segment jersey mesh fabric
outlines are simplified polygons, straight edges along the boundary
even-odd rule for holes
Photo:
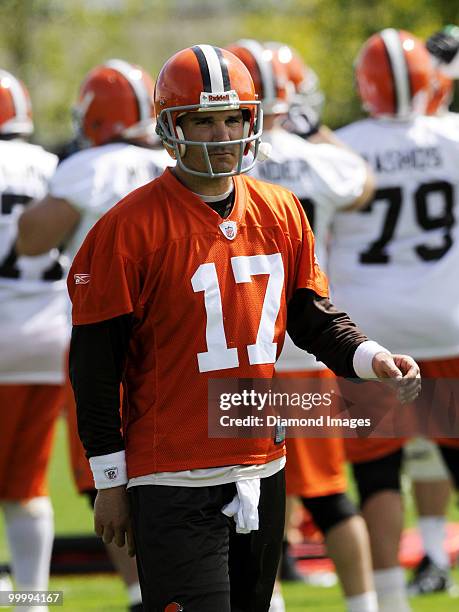
[[[323,297],[328,294],[327,282],[314,257],[313,238],[300,204],[289,191],[242,176],[235,178],[235,204],[227,220],[235,223],[236,235],[231,241],[220,228],[221,217],[177,181],[168,169],[161,177],[130,195],[93,228],[75,259],[69,278],[69,289],[73,304],[73,321],[75,325],[91,323],[133,312],[135,323],[124,380],[123,415],[129,477],[164,471],[174,471],[237,464],[261,464],[281,456],[285,448],[266,439],[209,439],[207,432],[207,378],[271,378],[276,355],[255,359],[249,356],[248,346],[257,344],[262,353],[276,343],[278,353],[282,345],[286,319],[286,302],[297,288],[310,288]],[[74,274],[90,274],[88,283],[75,285]],[[216,321],[224,332],[223,340],[214,333]],[[257,336],[268,333],[269,341],[257,342]],[[265,326],[267,311],[273,327]],[[206,298],[213,298],[212,304],[206,308]],[[198,354],[206,354],[201,364]],[[261,273],[257,265],[265,266]]]

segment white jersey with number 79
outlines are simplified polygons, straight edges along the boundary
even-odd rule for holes
[[[451,357],[459,355],[459,228],[459,120],[450,115],[446,118],[434,117],[420,117],[407,121],[369,119],[357,122],[337,131],[338,137],[367,159],[376,176],[377,189],[373,200],[361,211],[343,214],[338,212],[334,218],[328,263],[329,278],[335,303],[347,311],[366,333],[395,352],[407,352],[419,359]]]

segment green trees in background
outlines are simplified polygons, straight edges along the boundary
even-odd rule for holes
[[[156,75],[164,61],[177,50],[196,43],[208,43],[223,46],[241,37],[281,41],[293,45],[318,74],[326,94],[325,121],[334,128],[359,117],[359,105],[354,92],[352,63],[362,42],[373,33],[385,27],[395,27],[409,30],[424,38],[447,23],[459,23],[459,4],[449,0],[282,0],[155,0],[0,0],[2,35],[0,42],[0,67],[11,71],[26,82],[32,97],[36,127],[36,140],[50,146],[69,137],[71,133],[70,109],[83,76],[93,66],[111,57],[119,57],[142,65]]]
[[[360,104],[355,91],[353,75],[353,62],[362,43],[375,32],[387,27],[409,30],[424,39],[447,23],[459,23],[459,4],[448,0],[294,0],[288,3],[290,10],[279,15],[273,20],[270,15],[261,13],[248,16],[245,21],[247,29],[256,33],[257,38],[265,39],[275,33],[276,39],[288,42],[297,49],[305,60],[319,75],[322,86],[326,94],[325,122],[332,127],[338,127],[356,119],[361,115]]]

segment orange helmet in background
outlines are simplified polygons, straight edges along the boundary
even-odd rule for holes
[[[178,52],[167,61],[160,72],[155,86],[154,103],[157,123],[156,130],[166,148],[184,171],[200,176],[230,176],[251,170],[256,160],[262,128],[262,113],[250,73],[242,61],[229,51],[209,45],[196,45]],[[177,119],[188,112],[226,111],[227,110],[242,110],[244,121],[243,138],[231,142],[241,145],[238,165],[234,171],[225,173],[215,173],[212,169],[208,153],[208,147],[221,146],[222,142],[196,142],[186,140]],[[201,145],[208,172],[200,172],[187,167],[182,159],[188,145]],[[254,160],[246,166],[242,167],[243,156],[248,153],[249,148],[253,148]]]
[[[91,70],[85,78],[80,88],[77,104],[74,108],[74,121],[78,134],[91,145],[95,146],[104,144],[114,140],[122,138],[127,139],[154,135],[153,89],[154,85],[153,80],[143,68],[119,59],[111,59],[104,64]]]
[[[423,42],[408,32],[389,28],[370,37],[360,50],[355,63],[355,72],[358,90],[365,110],[372,116],[382,116],[405,119],[415,114],[425,114],[431,92],[433,72],[433,64]]]
[[[426,114],[431,115],[435,115],[447,111],[453,96],[453,87],[454,83],[452,79],[448,77],[440,70],[436,69],[433,78],[431,95],[428,104]]]
[[[279,61],[273,50],[266,47],[257,41],[250,39],[242,39],[228,46],[227,49],[236,55],[245,65],[248,69],[255,85],[255,90],[262,105],[263,111],[265,115],[279,114],[288,113],[288,81],[286,69]]]
[[[325,99],[324,93],[320,88],[319,78],[313,69],[306,64],[298,53],[290,46],[283,43],[275,42],[269,42],[265,45],[273,51],[278,60],[285,68],[290,85],[289,92],[289,102],[290,108],[294,106],[301,108],[304,107],[312,110],[319,117],[321,116]]]
[[[0,70],[0,134],[5,135],[30,135],[33,131],[32,111],[30,97],[25,85],[18,79],[10,73],[5,70]]]

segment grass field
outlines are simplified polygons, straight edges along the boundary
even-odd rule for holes
[[[92,517],[87,501],[76,494],[68,464],[64,423],[59,423],[52,463],[50,479],[51,491],[55,513],[56,534],[88,533],[92,532]],[[50,585],[51,590],[62,590],[64,594],[64,609],[73,612],[88,610],[103,612],[120,612],[126,610],[127,602],[122,584],[116,576],[107,575],[96,576],[52,577]],[[326,588],[301,585],[284,585],[284,595],[288,612],[298,612],[306,610],[329,612],[344,612],[343,601],[338,587]],[[442,594],[413,599],[412,604],[413,612],[442,612],[459,609],[459,599],[454,599]],[[3,527],[0,520],[0,564],[8,559]],[[406,501],[407,515],[407,522],[411,523],[413,519],[412,502],[408,497]],[[459,512],[452,505],[450,515],[451,520],[459,520]],[[455,569],[454,575],[459,585],[459,570]]]

